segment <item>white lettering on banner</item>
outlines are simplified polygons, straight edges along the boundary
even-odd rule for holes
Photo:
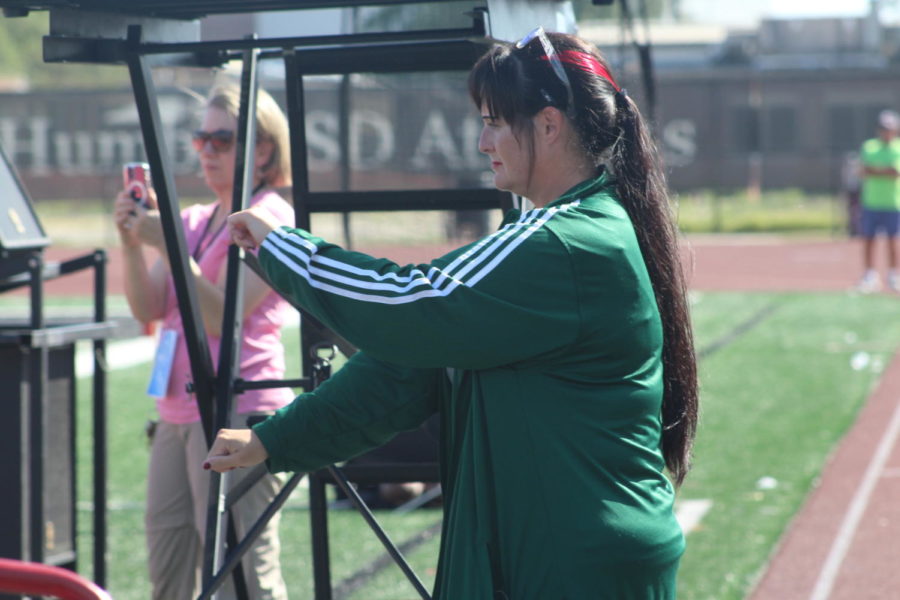
[[[136,140],[132,132],[124,131],[102,131],[97,133],[96,140],[97,154],[96,159],[99,164],[108,165],[122,163],[131,161],[135,155],[140,149],[140,139]]]
[[[350,119],[350,137],[349,135],[351,166],[363,170],[373,170],[381,167],[392,159],[395,151],[395,140],[391,122],[383,114],[370,110],[357,110],[351,112]]]
[[[78,131],[73,133],[76,156],[76,164],[84,164],[83,173],[93,173],[95,170],[95,164],[98,168],[101,165],[96,165],[93,140],[91,133],[86,131]]]
[[[31,150],[33,154],[32,172],[37,175],[46,175],[50,172],[48,161],[48,141],[49,119],[44,117],[39,117],[31,119]]]
[[[91,144],[90,135],[86,132],[55,132],[52,140],[56,161],[56,168],[65,175],[75,175],[93,172],[93,158],[90,152]]]
[[[480,118],[473,118],[468,115],[462,118],[462,152],[466,169],[487,169],[489,165],[485,155],[479,151],[478,146],[482,126],[482,122]]]
[[[665,124],[662,132],[663,148],[667,165],[674,167],[682,167],[692,164],[696,158],[697,150],[696,138],[697,130],[694,121],[687,119],[674,119]]]
[[[338,122],[336,114],[330,112],[315,110],[307,114],[305,125],[309,157],[308,166],[310,171],[318,172],[331,170],[340,158],[340,149],[338,143]]]
[[[14,155],[14,149],[16,133],[16,123],[11,119],[5,118],[0,120],[0,145],[4,150],[9,160],[15,163],[17,158]]]
[[[71,148],[71,137],[68,133],[56,131],[53,135],[53,146],[55,150],[56,162],[57,168],[61,174],[68,175],[73,175],[77,174],[73,164]]]
[[[171,131],[166,133],[166,139],[172,139],[172,158],[176,170],[179,174],[183,173],[200,172],[199,158],[193,149],[192,144],[192,133],[183,128],[177,129],[173,128]],[[137,142],[142,148],[142,139],[138,138]]]
[[[0,140],[6,153],[10,160],[17,164],[25,164],[30,172],[36,175],[45,175],[49,173],[48,152],[48,141],[49,119],[45,117],[32,117],[19,124],[14,119],[2,119],[0,123]]]
[[[425,170],[433,167],[433,159],[435,155],[442,157],[447,167],[455,170],[462,166],[462,160],[444,116],[440,111],[433,110],[428,115],[421,135],[412,156],[411,163],[414,168]]]
[[[99,120],[87,118],[74,128],[52,122],[53,105],[33,104],[31,110],[49,112],[22,116],[18,114],[0,118],[0,145],[24,176],[106,176],[117,171],[122,162],[145,159],[142,134],[134,106],[125,101],[113,106],[100,107]],[[447,107],[412,112],[399,121],[377,108],[362,107],[352,111],[349,120],[349,162],[354,170],[374,170],[389,167],[395,170],[481,171],[484,167],[484,158],[478,150],[481,122],[470,112]],[[163,134],[174,175],[182,175],[197,172],[198,160],[191,143],[191,125],[194,108],[185,100],[169,99],[160,102]],[[317,109],[306,113],[306,128],[310,172],[334,171],[341,159],[339,116],[331,109]],[[71,109],[89,114],[89,107],[79,105]],[[404,133],[401,145],[400,127],[413,129]]]
[[[392,160],[396,151],[395,138],[390,121],[383,114],[370,110],[352,111],[350,118],[349,147],[350,163],[354,169],[369,170],[380,168]],[[312,173],[333,170],[340,160],[339,131],[338,116],[334,113],[320,110],[308,112],[306,122],[306,133],[309,152],[309,168]]]
[[[104,174],[117,169],[120,163],[143,159],[141,130],[135,128],[100,131],[63,131],[52,128],[48,117],[32,117],[20,123],[8,118],[0,119],[0,143],[8,156],[22,172],[34,176],[46,176],[55,171],[68,176]],[[171,157],[176,173],[193,172],[198,163],[195,153],[187,151],[190,146],[190,133],[172,128],[164,134],[165,139],[172,140]]]

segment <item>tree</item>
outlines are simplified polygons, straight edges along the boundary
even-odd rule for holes
[[[127,70],[122,66],[79,64],[49,64],[43,62],[42,38],[49,33],[49,14],[44,11],[31,11],[27,17],[0,17],[0,75],[7,77],[19,77],[26,81],[29,87],[37,89],[119,87],[127,84],[128,78]]]

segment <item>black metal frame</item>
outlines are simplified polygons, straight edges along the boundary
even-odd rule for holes
[[[30,500],[28,508],[30,556],[22,558],[36,562],[45,562],[44,537],[44,469],[43,458],[44,436],[44,399],[47,388],[49,351],[53,348],[69,345],[79,340],[91,339],[94,369],[92,384],[93,468],[93,523],[94,539],[93,550],[94,580],[103,588],[106,582],[107,480],[107,416],[106,339],[114,337],[124,337],[137,332],[137,323],[108,320],[106,310],[106,252],[101,250],[59,263],[45,263],[40,250],[27,250],[4,256],[4,260],[24,267],[18,272],[5,271],[0,282],[0,293],[25,286],[29,287],[30,313],[27,323],[3,324],[0,337],[17,340],[23,348],[28,348],[32,357],[29,363],[28,468],[27,493]],[[43,282],[87,269],[94,269],[93,321],[72,320],[48,323],[43,308]],[[71,557],[58,564],[74,569],[77,552],[77,515],[75,491],[76,481],[75,465],[71,463],[72,481],[71,537],[74,551]],[[69,414],[72,434],[76,428],[74,414]],[[74,446],[70,451],[74,461],[75,451]]]
[[[163,43],[142,41],[141,25],[128,26],[127,40],[62,36],[45,38],[45,61],[123,63],[128,66],[142,131],[147,159],[154,177],[163,231],[189,356],[195,394],[208,443],[219,427],[227,426],[233,395],[247,389],[298,385],[310,390],[330,374],[330,365],[317,354],[321,344],[336,345],[351,353],[352,348],[308,315],[302,314],[301,349],[313,361],[305,361],[302,380],[247,383],[237,378],[240,334],[240,259],[258,271],[253,257],[233,248],[228,256],[225,311],[219,366],[214,370],[201,318],[180,218],[170,160],[164,144],[156,93],[150,71],[152,65],[216,66],[239,56],[243,61],[233,211],[246,206],[252,184],[252,150],[255,138],[255,110],[257,62],[262,59],[277,58],[284,60],[293,175],[293,201],[297,226],[310,229],[310,214],[316,211],[482,209],[511,206],[511,196],[493,189],[312,193],[309,188],[303,85],[304,75],[367,72],[389,73],[421,71],[467,70],[490,42],[485,11],[475,10],[471,29],[437,30],[271,39],[250,39],[209,42]],[[267,522],[287,498],[303,475],[295,474],[242,541],[230,540],[228,554],[220,555],[222,518],[238,496],[263,475],[264,468],[248,474],[247,483],[224,496],[221,477],[213,475],[209,504],[202,598],[210,598]],[[316,600],[332,599],[328,551],[326,481],[336,482],[360,511],[423,599],[430,596],[379,526],[345,474],[334,466],[310,476],[310,503]],[[356,468],[356,476],[377,481],[437,481],[437,465],[407,469],[395,465],[381,473],[377,467]],[[370,2],[322,2],[328,5],[374,4]],[[239,595],[243,589],[237,577]]]
[[[182,2],[178,0],[143,0],[123,3],[119,0],[3,0],[4,10],[9,10],[15,16],[19,16],[19,11],[27,12],[36,6],[40,8],[62,8],[75,7],[85,10],[140,15],[180,19],[195,19],[209,14],[251,12],[321,8],[337,8],[378,4],[382,5],[407,4],[434,2],[435,0],[250,0],[194,0],[190,2]]]

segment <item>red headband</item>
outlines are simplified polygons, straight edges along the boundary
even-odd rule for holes
[[[621,91],[620,87],[615,81],[609,71],[601,64],[597,58],[589,54],[583,52],[571,50],[565,50],[557,53],[561,62],[576,66],[586,72],[594,74],[607,80],[617,92]],[[544,60],[550,60],[545,55]]]

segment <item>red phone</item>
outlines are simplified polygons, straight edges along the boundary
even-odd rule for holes
[[[130,162],[123,165],[123,180],[124,186],[128,191],[134,201],[144,207],[147,206],[148,189],[152,186],[151,182],[149,164],[142,162]]]

